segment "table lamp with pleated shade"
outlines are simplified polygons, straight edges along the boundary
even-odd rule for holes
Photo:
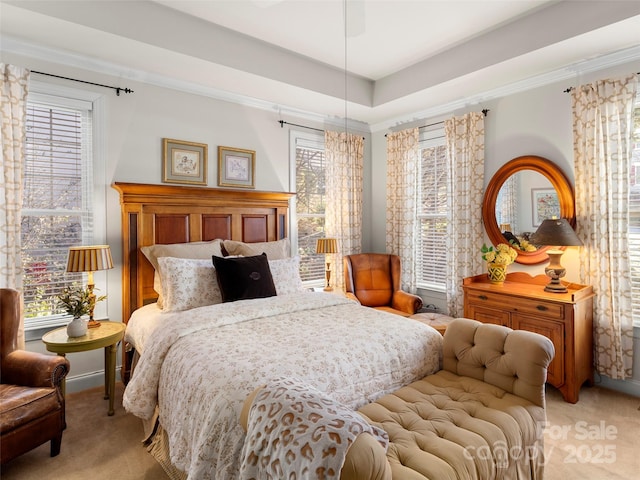
[[[330,278],[331,274],[330,265],[330,261],[328,255],[338,253],[337,244],[337,240],[334,238],[322,238],[317,240],[316,249],[316,253],[321,254],[325,254],[326,268],[326,286],[323,291],[332,291],[333,289],[330,285]]]
[[[78,246],[69,248],[68,258],[66,271],[70,273],[77,273],[84,272],[88,273],[88,280],[87,287],[90,293],[91,303],[89,323],[89,328],[99,327],[100,323],[94,320],[93,316],[95,303],[94,285],[93,273],[96,271],[105,270],[113,268],[113,263],[109,245],[97,245],[95,246]]]

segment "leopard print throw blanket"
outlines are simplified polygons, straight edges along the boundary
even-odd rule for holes
[[[371,433],[387,450],[389,439],[387,433],[371,425],[357,412],[333,400],[323,393],[294,379],[279,379],[268,384],[257,394],[249,410],[247,433],[243,449],[240,476],[242,480],[265,480],[338,479],[349,447],[362,432]]]

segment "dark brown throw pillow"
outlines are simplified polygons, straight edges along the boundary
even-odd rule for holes
[[[243,299],[262,298],[276,295],[276,290],[270,269],[267,256],[264,254],[246,257],[223,257],[213,256],[212,259],[216,272],[218,284],[222,295],[223,302],[230,302]]]

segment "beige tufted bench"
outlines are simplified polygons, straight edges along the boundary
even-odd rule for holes
[[[387,430],[391,442],[387,452],[393,478],[407,480],[442,479],[542,479],[544,463],[543,428],[545,420],[545,385],[547,368],[554,355],[554,349],[550,340],[540,334],[464,319],[455,319],[449,324],[444,337],[443,369],[359,409],[372,424]]]
[[[544,463],[543,429],[545,420],[545,385],[547,368],[554,355],[553,345],[549,339],[539,334],[466,319],[454,319],[448,325],[444,338],[442,370],[413,383],[362,407],[359,411],[370,423],[386,431],[390,440],[386,455],[367,434],[363,434],[349,447],[340,480],[510,479],[542,479]],[[246,429],[246,416],[253,394],[246,401],[241,422]]]

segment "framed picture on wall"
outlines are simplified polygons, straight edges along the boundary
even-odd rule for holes
[[[248,188],[254,188],[255,184],[254,178],[255,168],[255,151],[222,146],[218,146],[218,158],[219,162],[218,169],[218,185],[222,186]]]
[[[560,206],[557,192],[552,188],[544,189],[532,189],[533,225],[535,227],[539,227],[543,220],[555,217],[560,218]]]
[[[199,185],[207,185],[207,154],[208,148],[207,144],[196,143],[164,138],[163,143],[163,182],[168,183]]]

